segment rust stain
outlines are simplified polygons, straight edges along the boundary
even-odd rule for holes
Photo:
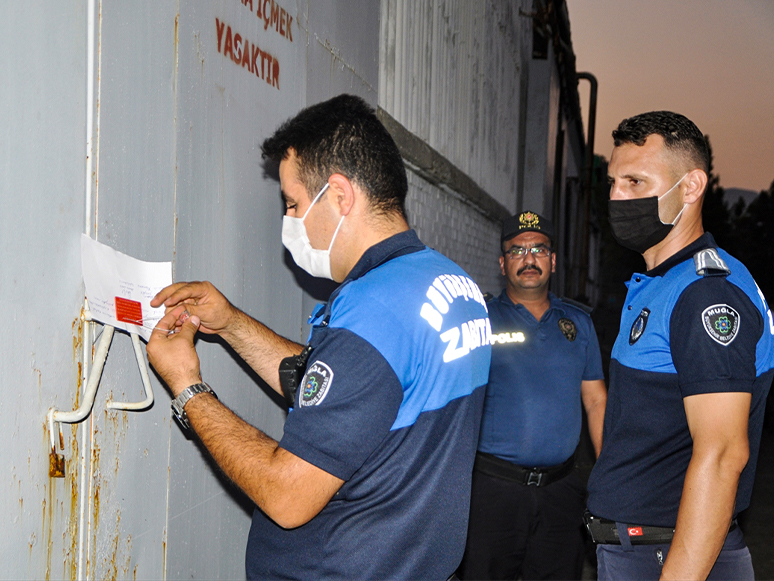
[[[162,571],[167,571],[167,530],[165,526],[162,535]]]
[[[76,425],[71,425],[72,436],[70,439],[71,448],[70,457],[68,464],[66,485],[70,491],[70,512],[67,532],[70,536],[68,554],[69,558],[65,560],[65,570],[69,570],[71,579],[77,579],[78,528],[79,518],[79,502],[78,473],[80,453],[79,448],[78,441],[76,437]],[[69,544],[65,542],[65,547]]]
[[[55,445],[50,448],[49,454],[48,475],[51,478],[64,478],[65,474],[65,459],[63,454],[57,453]],[[45,420],[42,424],[44,441],[47,447],[50,445],[48,430],[48,424]],[[59,435],[60,449],[64,449],[64,443],[63,436],[60,428]],[[54,486],[49,482],[50,487]]]
[[[98,478],[94,478],[94,484],[93,501],[92,505],[93,523],[99,523],[100,494],[100,483]],[[94,470],[95,474],[98,470],[99,464],[99,457],[100,453],[98,448],[95,447],[92,454],[93,463],[96,468]]]
[[[47,488],[47,499],[42,500],[43,524],[42,532],[43,536],[43,541],[46,553],[46,560],[45,577],[46,581],[50,579],[51,572],[52,552],[53,547],[52,542],[53,514],[53,508],[55,501],[54,483],[50,479]]]
[[[118,578],[118,568],[117,561],[120,537],[120,526],[121,514],[120,510],[116,510],[115,529],[113,537],[110,544],[111,544],[112,554],[105,564],[108,571],[107,575],[102,577],[103,579],[107,579],[114,581]]]
[[[56,480],[50,476],[45,486],[41,509],[43,516],[43,526],[41,529],[43,547],[46,552],[46,572],[45,577],[47,580],[51,578],[51,557],[54,522],[54,504],[56,501],[56,494],[54,489]],[[43,441],[48,443],[48,426],[43,421]],[[49,456],[49,476],[51,473],[51,459]],[[54,468],[57,467],[55,462]]]
[[[131,559],[132,539],[131,535],[128,535],[126,541],[125,546],[124,565],[122,568],[123,578],[127,577],[131,566]],[[135,576],[136,574],[136,566],[135,568]]]
[[[100,449],[97,443],[96,435],[99,431],[95,425],[93,429],[95,436],[94,441],[91,451],[91,473],[93,476],[91,482],[90,496],[91,504],[91,521],[93,524],[90,533],[90,549],[87,556],[87,571],[94,577],[93,567],[96,569],[97,547],[97,534],[100,523],[99,519],[100,513],[101,480],[99,477]]]
[[[49,457],[49,477],[54,478],[65,478],[65,457],[61,454],[57,454],[54,447],[52,448]]]
[[[46,569],[45,580],[51,579],[51,555],[53,548],[54,508],[56,501],[56,494],[55,489],[57,480],[54,478],[59,478],[64,476],[64,457],[58,458],[56,452],[53,448],[49,457],[49,464],[48,469],[49,477],[48,482],[45,486],[42,503],[43,523],[42,531],[43,541],[43,546],[46,553]],[[43,441],[48,443],[48,425],[43,421]],[[61,476],[57,476],[59,471],[62,472]]]
[[[76,318],[72,325],[73,335],[73,361],[76,362],[77,373],[76,382],[77,387],[76,392],[76,410],[79,405],[80,393],[82,385],[82,379],[83,363],[81,357],[83,342],[84,322],[84,310],[82,306],[80,316]]]

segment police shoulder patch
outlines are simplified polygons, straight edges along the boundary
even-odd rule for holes
[[[334,374],[330,367],[322,361],[317,361],[307,369],[303,378],[302,385],[303,390],[299,399],[300,406],[305,407],[319,405],[325,398],[331,386]]]
[[[723,346],[727,346],[734,340],[738,333],[740,326],[740,316],[738,312],[727,304],[716,304],[705,309],[702,313],[702,322],[705,330],[712,339]]]
[[[575,324],[572,320],[563,317],[558,320],[558,325],[561,331],[565,337],[568,341],[572,342],[576,339],[577,335],[577,328]]]

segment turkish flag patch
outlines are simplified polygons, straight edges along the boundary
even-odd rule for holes
[[[642,536],[643,532],[641,527],[628,527],[628,533],[630,537],[633,536]]]

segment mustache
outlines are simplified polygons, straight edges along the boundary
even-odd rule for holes
[[[542,270],[536,265],[526,265],[517,271],[517,275],[519,275],[529,270],[535,270],[537,273],[542,275]]]

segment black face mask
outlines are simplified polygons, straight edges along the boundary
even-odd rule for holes
[[[609,200],[609,221],[612,229],[612,233],[617,242],[626,248],[633,250],[641,254],[664,239],[673,228],[673,224],[664,224],[659,217],[659,197],[653,196],[652,197],[621,200]]]
[[[674,191],[682,181],[690,172],[683,175],[673,186],[663,194],[657,197],[638,198],[621,200],[609,200],[609,220],[614,238],[624,247],[642,254],[647,250],[665,239],[676,223],[685,208],[685,203],[671,223],[664,223],[661,219],[659,213],[659,201]]]

